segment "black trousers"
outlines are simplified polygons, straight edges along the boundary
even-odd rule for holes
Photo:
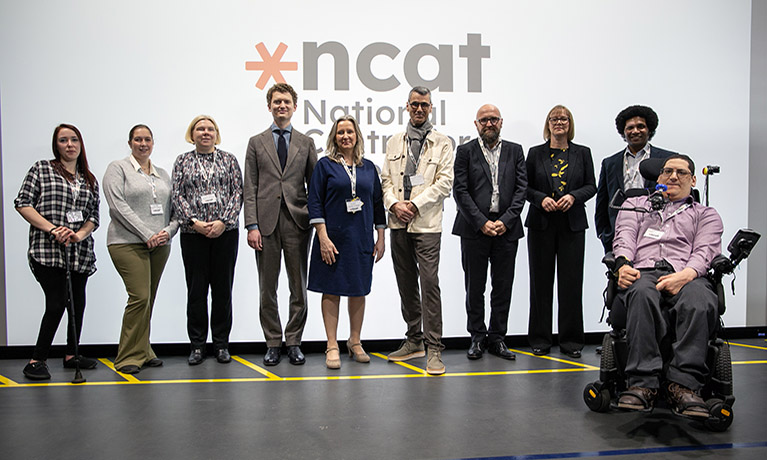
[[[44,266],[32,260],[30,264],[33,274],[45,293],[45,309],[32,359],[39,361],[47,360],[54,337],[62,318],[66,311],[69,298],[65,269]],[[76,337],[73,333],[68,321],[66,355],[74,355],[76,340],[79,340],[82,327],[86,298],[86,284],[89,276],[81,273],[71,272],[73,294]]]
[[[208,293],[210,289],[211,298],[210,327],[215,349],[228,348],[230,331],[232,326],[232,291],[235,265],[238,251],[238,229],[224,231],[218,238],[211,239],[199,234],[182,233],[180,241],[187,285],[187,327],[191,348],[204,348],[208,334]]]
[[[506,336],[515,268],[515,261],[519,240],[502,237],[490,237],[483,234],[476,238],[461,238],[462,261],[466,294],[467,329],[474,341],[481,341],[487,338],[488,342],[492,343],[504,340]],[[490,263],[491,287],[489,328],[485,323],[485,295],[488,267]]]
[[[564,351],[582,350],[584,344],[583,307],[582,298],[584,267],[585,231],[571,232],[566,213],[551,213],[549,224],[545,230],[528,230],[527,242],[528,246],[530,290],[530,311],[528,331],[528,340],[531,347],[547,349],[552,346],[553,292],[555,269],[557,281],[559,346]]]

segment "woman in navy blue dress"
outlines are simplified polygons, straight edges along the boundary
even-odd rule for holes
[[[322,314],[327,337],[326,366],[331,369],[337,369],[341,367],[340,354],[336,337],[338,324],[340,297],[347,296],[350,322],[350,335],[347,345],[349,355],[358,362],[369,362],[370,358],[361,346],[361,331],[365,306],[365,296],[371,291],[373,263],[382,258],[385,248],[384,232],[386,219],[378,170],[371,161],[363,159],[362,135],[356,120],[350,116],[344,116],[335,122],[329,136],[326,149],[327,155],[319,160],[315,167],[309,187],[308,205],[310,222],[316,229],[312,250],[308,286],[309,290],[322,293]],[[378,236],[373,239],[374,227]]]

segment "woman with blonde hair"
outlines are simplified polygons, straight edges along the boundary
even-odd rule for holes
[[[590,148],[572,143],[575,133],[575,126],[572,114],[565,106],[557,105],[550,110],[544,123],[544,144],[530,148],[526,162],[528,178],[527,199],[530,203],[526,221],[530,279],[530,308],[528,340],[535,356],[548,354],[552,345],[552,312],[554,275],[556,266],[559,307],[558,320],[559,347],[562,353],[573,358],[579,358],[584,344],[582,293],[584,267],[585,231],[588,227],[585,204],[597,191]]]
[[[195,149],[177,156],[174,166],[172,180],[172,201],[181,224],[180,241],[187,285],[187,326],[191,349],[188,364],[195,365],[202,363],[206,357],[204,349],[208,334],[208,290],[211,294],[210,328],[217,361],[221,363],[230,363],[229,339],[232,323],[232,290],[238,247],[238,235],[239,215],[242,205],[242,174],[235,156],[216,147],[221,141],[220,131],[214,119],[206,115],[199,115],[192,120],[186,132],[186,141],[195,145]]]
[[[330,369],[341,368],[340,353],[336,336],[338,324],[340,297],[347,296],[350,325],[350,334],[347,344],[348,353],[355,361],[365,363],[370,361],[361,344],[361,332],[365,306],[365,297],[371,290],[373,264],[383,257],[386,221],[380,180],[377,168],[371,161],[363,158],[362,135],[356,120],[350,116],[342,116],[334,124],[327,141],[327,155],[317,162],[310,183],[308,201],[310,223],[314,225],[316,232],[312,248],[308,285],[309,290],[322,293],[322,314],[327,337],[326,366]],[[377,235],[375,242],[373,238],[374,229]]]

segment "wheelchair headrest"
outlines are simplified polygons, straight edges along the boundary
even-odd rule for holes
[[[640,173],[645,180],[653,182],[657,182],[661,170],[666,160],[662,158],[649,158],[640,162],[639,169]]]

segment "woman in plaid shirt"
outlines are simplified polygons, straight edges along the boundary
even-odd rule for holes
[[[75,368],[74,348],[81,332],[85,302],[86,279],[96,271],[95,263],[94,242],[91,233],[99,226],[99,195],[98,182],[89,169],[80,131],[74,125],[60,124],[54,131],[52,145],[54,160],[40,160],[31,167],[24,180],[14,203],[16,209],[30,224],[29,239],[30,245],[28,254],[31,270],[45,293],[45,309],[32,358],[22,371],[27,378],[35,380],[51,379],[46,363],[53,339],[69,300],[66,277],[66,269],[69,264],[72,281],[76,337],[72,333],[72,327],[67,327],[67,344],[64,367]],[[91,369],[96,367],[97,361],[80,356],[80,368]]]

